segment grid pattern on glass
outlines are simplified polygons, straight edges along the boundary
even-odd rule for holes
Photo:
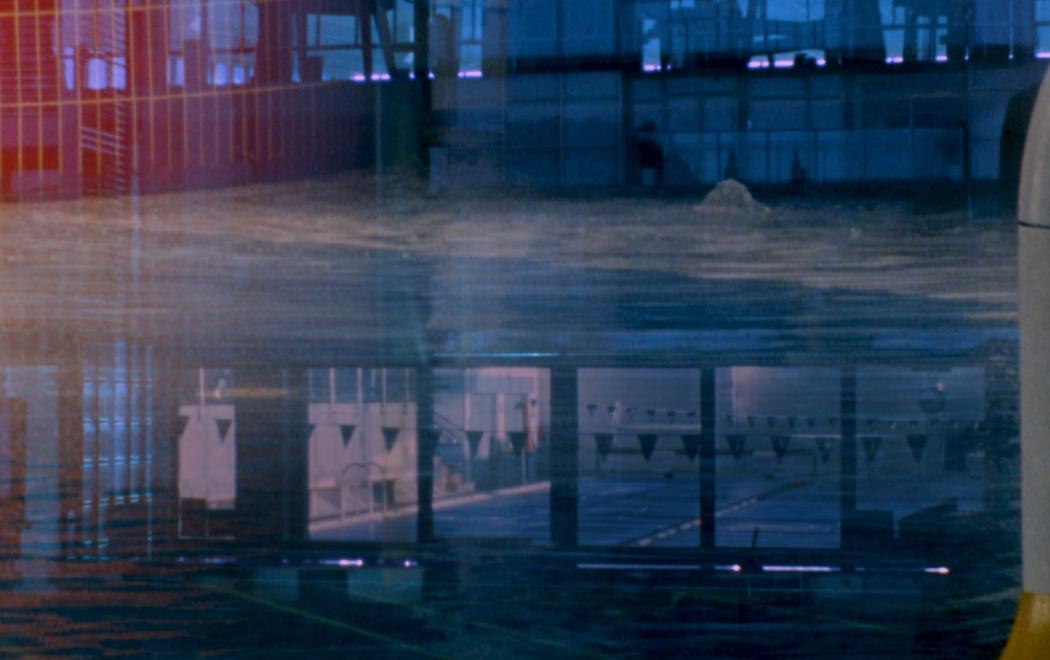
[[[235,183],[355,164],[359,157],[357,125],[370,114],[369,90],[331,84],[338,80],[356,80],[353,70],[369,71],[372,57],[361,54],[358,65],[337,59],[322,63],[317,75],[308,75],[315,53],[309,42],[349,43],[368,53],[411,50],[411,44],[394,47],[357,25],[370,22],[365,3],[307,3],[301,0],[184,0],[125,3],[114,0],[20,0],[0,10],[0,41],[4,65],[0,66],[0,169],[3,197],[18,199],[66,197]],[[391,39],[390,30],[375,30]],[[399,29],[397,37],[412,37]]]
[[[142,521],[138,510],[152,503],[153,432],[152,349],[117,340],[113,345],[99,346],[85,354],[82,392],[83,476],[81,480],[83,518],[79,535],[87,554],[106,555],[111,542],[113,521]],[[134,533],[134,528],[123,531]]]

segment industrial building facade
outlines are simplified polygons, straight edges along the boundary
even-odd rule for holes
[[[232,184],[356,167],[388,171],[422,153],[439,185],[618,186],[637,180],[636,144],[643,139],[659,146],[665,185],[687,186],[715,181],[730,173],[754,183],[780,183],[804,172],[808,181],[845,183],[896,180],[991,180],[1011,177],[1028,100],[1050,54],[1050,3],[1043,0],[559,0],[379,0],[17,0],[0,13],[0,171],[6,198],[68,197]],[[424,143],[403,138],[414,131],[426,136]],[[414,37],[427,24],[425,42]]]

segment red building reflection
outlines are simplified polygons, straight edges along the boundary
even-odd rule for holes
[[[373,151],[358,140],[367,139],[373,89],[348,76],[326,81],[322,65],[326,52],[357,59],[365,80],[373,78],[372,53],[392,51],[390,29],[380,29],[375,48],[366,3],[315,0],[17,0],[0,11],[0,169],[4,198],[31,199],[157,191],[232,184],[357,165]],[[344,18],[328,24],[323,36],[317,16]],[[388,28],[390,14],[378,22]]]

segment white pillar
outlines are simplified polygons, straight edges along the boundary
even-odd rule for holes
[[[1044,81],[1031,120],[1022,169],[1019,205],[1019,241],[1021,409],[1023,595],[1011,638],[1003,657],[1012,659],[1045,657],[1050,645],[1050,83]]]
[[[506,440],[507,435],[506,395],[502,393],[496,393],[496,437],[501,440]]]

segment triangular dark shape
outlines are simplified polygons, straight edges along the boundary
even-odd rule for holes
[[[701,439],[701,435],[697,434],[687,434],[682,436],[683,447],[687,456],[691,462],[694,460],[698,452]]]
[[[747,436],[742,434],[730,434],[726,436],[729,446],[734,459],[739,460],[742,456],[746,442]]]
[[[508,433],[508,436],[515,453],[521,453],[524,449],[526,437],[526,431],[513,431]]]
[[[778,463],[781,462],[787,451],[791,440],[791,436],[781,435],[771,435],[772,444],[776,457]]]
[[[907,441],[912,453],[914,459],[917,463],[921,462],[923,453],[928,440],[928,436],[921,434],[907,435]]]
[[[861,438],[861,443],[865,453],[866,458],[869,463],[874,461],[881,443],[881,436],[865,436]]]
[[[480,447],[480,443],[485,431],[473,430],[471,431],[465,431],[469,447],[471,459],[477,456]]]
[[[355,425],[339,425],[343,444],[344,448],[348,446],[356,429]]]
[[[226,438],[228,432],[232,424],[232,420],[228,419],[216,419],[215,421],[219,434],[220,442],[224,442]]]
[[[818,452],[821,458],[823,464],[827,464],[831,456],[833,449],[834,439],[827,437],[817,437],[816,441]]]
[[[770,417],[767,417],[767,424],[769,428],[773,428],[776,424],[777,418],[772,416],[768,416]]]
[[[188,428],[190,422],[193,416],[187,415],[180,414],[179,416],[182,421],[183,419],[182,430],[183,435]]]
[[[640,443],[642,454],[646,461],[649,461],[654,451],[658,436],[655,434],[639,434],[638,438]]]
[[[610,433],[596,433],[595,436],[596,446],[601,460],[604,461],[610,452],[613,443],[614,435]]]
[[[389,453],[393,448],[396,443],[401,429],[397,427],[382,427],[381,430],[383,435],[386,451]]]

